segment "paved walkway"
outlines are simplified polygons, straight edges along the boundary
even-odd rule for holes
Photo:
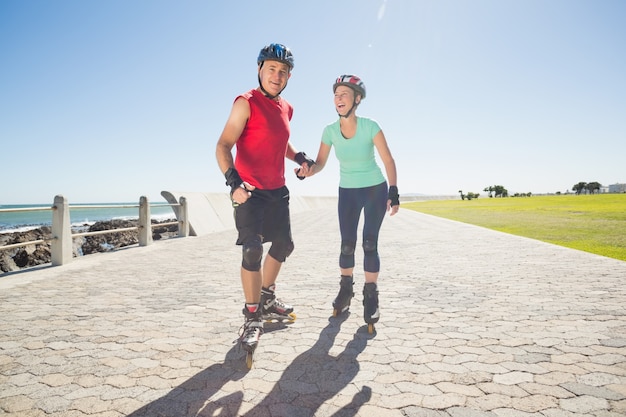
[[[0,278],[0,415],[37,417],[80,416],[261,416],[284,417],[313,416],[439,417],[520,416],[626,416],[626,263],[404,210],[384,222],[380,244],[383,271],[380,282],[382,317],[375,334],[369,336],[362,320],[362,273],[358,273],[352,313],[343,318],[331,318],[331,303],[338,288],[337,254],[338,234],[334,209],[318,209],[293,215],[296,249],[283,268],[278,295],[297,306],[298,321],[290,325],[268,325],[250,372],[245,367],[244,353],[232,343],[242,322],[242,299],[238,273],[241,252],[234,246],[234,231],[158,242],[151,246],[86,256],[66,266],[33,270]]]

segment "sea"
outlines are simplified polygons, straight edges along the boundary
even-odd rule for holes
[[[137,202],[132,203],[106,203],[70,204],[70,218],[72,229],[80,229],[100,221],[117,220],[137,220],[139,216],[139,207],[123,207],[127,206],[138,206]],[[52,226],[52,210],[34,211],[1,211],[5,209],[27,209],[43,207],[50,208],[52,204],[31,204],[27,205],[0,205],[0,233],[8,233],[32,230],[44,226]],[[162,221],[176,218],[172,207],[168,205],[151,205],[150,212],[152,220]],[[109,206],[105,208],[95,208],[86,206]]]

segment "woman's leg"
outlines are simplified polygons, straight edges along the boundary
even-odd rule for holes
[[[362,206],[358,198],[358,189],[351,189],[339,188],[338,209],[339,224],[340,228],[341,244],[339,263],[341,275],[352,276],[355,263],[355,257],[354,253],[356,245],[357,235],[357,229]]]
[[[365,281],[367,283],[373,283],[377,282],[380,268],[380,261],[378,251],[378,242],[379,232],[386,212],[387,202],[387,184],[383,183],[376,186],[367,188],[366,193],[364,209],[363,241]]]

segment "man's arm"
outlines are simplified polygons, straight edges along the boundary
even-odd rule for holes
[[[242,98],[238,98],[234,103],[224,128],[217,142],[216,149],[216,156],[218,165],[222,173],[226,173],[229,168],[234,168],[234,162],[232,154],[232,150],[242,133],[248,120],[250,113],[250,109],[248,101]]]
[[[232,154],[232,149],[240,137],[245,127],[250,115],[250,109],[248,101],[242,98],[238,98],[234,103],[229,117],[217,143],[216,148],[216,156],[219,168],[225,176],[226,184],[231,187],[231,198],[235,203],[243,204],[250,196],[251,186],[246,189],[239,187],[243,183],[234,167],[234,162]]]

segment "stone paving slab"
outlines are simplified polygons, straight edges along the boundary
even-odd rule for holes
[[[200,237],[173,239],[105,254],[89,255],[63,267],[35,269],[0,278],[0,415],[20,417],[129,416],[250,416],[293,417],[304,416],[449,417],[586,416],[609,417],[626,415],[626,263],[405,210],[384,221],[379,247],[383,267],[379,283],[382,316],[374,335],[369,335],[362,319],[362,259],[357,252],[356,294],[350,314],[332,319],[331,303],[338,288],[337,253],[339,241],[335,209],[319,209],[292,215],[296,249],[283,268],[277,294],[296,306],[297,322],[288,325],[267,324],[252,370],[246,370],[243,352],[233,343],[242,322],[242,296],[238,274],[240,256],[232,229]]]

